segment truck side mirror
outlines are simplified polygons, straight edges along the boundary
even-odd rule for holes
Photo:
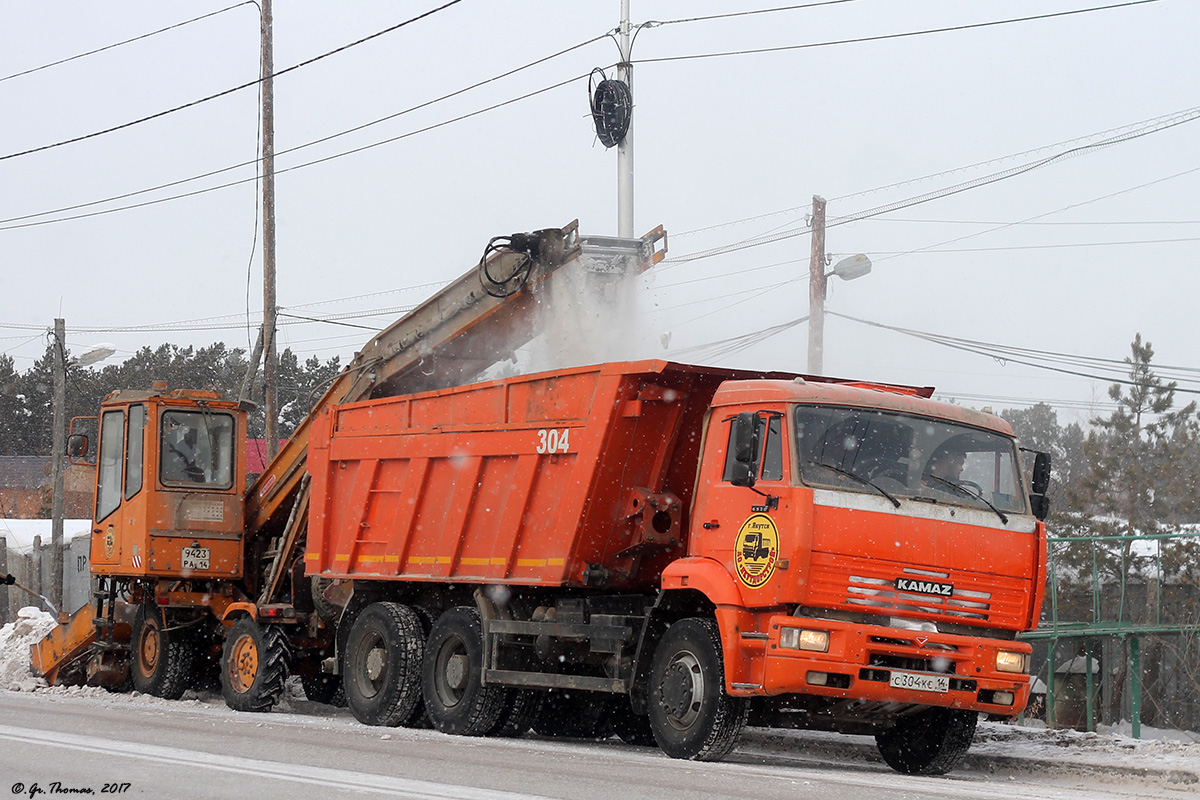
[[[756,481],[757,464],[760,451],[760,437],[761,419],[757,414],[750,412],[738,413],[734,420],[733,442],[734,460],[730,482],[735,486],[753,487]]]
[[[68,456],[73,459],[82,459],[86,457],[89,449],[88,439],[86,435],[82,434],[73,434],[68,437],[67,446]]]
[[[1033,494],[1030,499],[1032,511],[1035,517],[1040,520],[1045,520],[1049,513],[1050,501],[1048,497],[1044,494]]]
[[[1048,488],[1051,475],[1051,459],[1049,454],[1044,452],[1037,452],[1035,458],[1031,480],[1031,492],[1036,495],[1045,495]]]

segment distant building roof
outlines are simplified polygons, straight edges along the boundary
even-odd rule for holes
[[[0,456],[0,489],[37,489],[49,483],[50,479],[49,470],[50,458],[46,456]]]
[[[269,460],[267,456],[267,441],[263,439],[247,439],[247,462],[246,473],[255,475],[263,473]],[[279,449],[281,449],[287,441],[286,439],[279,439]]]

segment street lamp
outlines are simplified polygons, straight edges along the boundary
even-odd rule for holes
[[[807,372],[812,375],[820,375],[823,371],[823,351],[824,305],[829,275],[836,275],[844,280],[852,280],[870,273],[872,265],[868,257],[862,253],[840,260],[830,273],[825,272],[826,261],[825,244],[825,199],[814,195],[811,221],[812,241],[810,264],[810,297]]]

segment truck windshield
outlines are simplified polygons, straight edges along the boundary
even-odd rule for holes
[[[211,412],[170,410],[163,413],[161,429],[161,456],[160,460],[161,480],[164,485],[203,485],[215,488],[229,488],[232,484],[233,464],[234,421],[232,415]]]
[[[928,417],[865,409],[827,406],[796,406],[794,416],[796,452],[802,480],[808,485],[864,492],[880,489],[900,499],[986,508],[988,503],[1003,512],[1025,513],[1026,503],[1018,469],[1014,440],[999,434]]]

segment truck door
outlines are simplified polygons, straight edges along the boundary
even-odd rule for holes
[[[755,457],[750,469],[754,477],[754,487],[734,485],[734,476],[738,469],[735,456],[737,432],[736,417],[723,414],[724,424],[711,425],[707,458],[711,463],[701,473],[709,477],[698,496],[696,511],[699,547],[692,552],[722,561],[736,579],[748,606],[770,606],[780,603],[791,552],[796,546],[795,511],[788,489],[790,470],[788,449],[785,445],[785,416],[781,411],[755,411],[757,431],[753,448]]]

